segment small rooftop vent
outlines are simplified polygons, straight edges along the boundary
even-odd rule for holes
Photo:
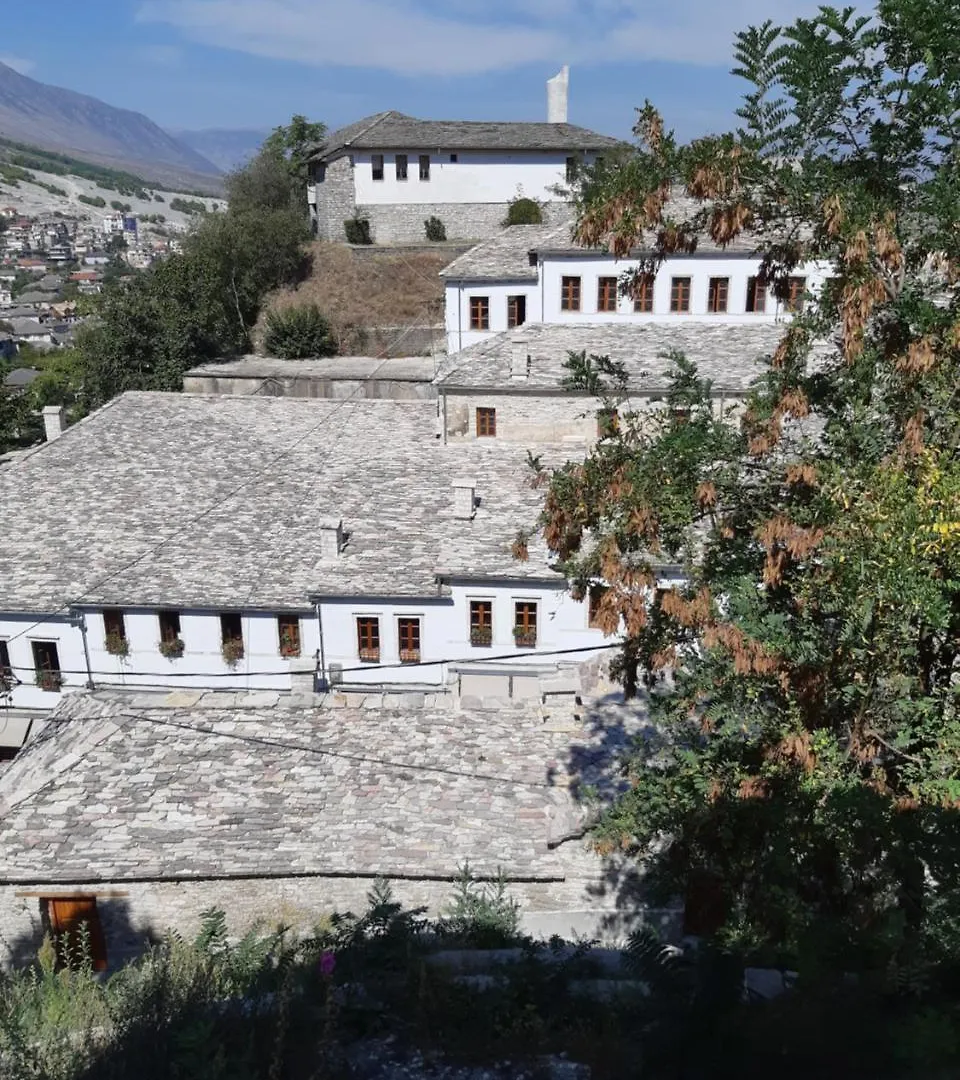
[[[529,373],[530,359],[527,347],[526,340],[523,335],[513,335],[510,340],[511,364],[511,378],[516,379],[526,379]]]
[[[52,441],[60,436],[63,432],[65,428],[64,417],[64,410],[63,406],[51,405],[43,408],[43,418],[46,441]]]
[[[454,516],[461,520],[470,520],[474,517],[476,502],[476,480],[462,478],[453,480],[454,496]]]
[[[334,561],[343,549],[343,529],[342,520],[334,519],[326,519],[319,522],[320,546],[321,561]]]

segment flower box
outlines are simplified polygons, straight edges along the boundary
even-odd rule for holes
[[[121,634],[115,631],[106,634],[104,642],[106,652],[110,654],[123,658],[129,654],[129,645],[127,639]]]
[[[359,651],[359,658],[361,662],[369,662],[378,663],[380,659],[380,652],[379,648],[361,648]]]
[[[518,648],[532,648],[536,646],[537,640],[536,630],[525,627],[514,627],[514,637],[515,643]]]
[[[160,641],[158,648],[161,655],[170,660],[176,659],[182,657],[185,647],[183,640],[179,636],[177,637]]]
[[[222,643],[221,651],[224,661],[231,667],[235,666],[244,656],[244,646],[242,638],[230,638]]]
[[[57,671],[42,670],[37,672],[36,677],[36,684],[42,690],[48,692],[59,692],[63,684],[63,678],[61,673]]]
[[[470,631],[470,642],[472,646],[483,647],[489,647],[492,643],[492,628],[488,627],[472,627]]]
[[[419,663],[421,658],[421,654],[419,649],[400,649],[399,654],[401,664],[402,663]]]

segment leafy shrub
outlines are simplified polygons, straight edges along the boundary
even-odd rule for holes
[[[426,238],[429,242],[444,242],[447,238],[446,230],[442,221],[437,217],[433,215],[424,221]]]
[[[369,219],[355,217],[344,221],[344,227],[347,242],[351,244],[364,245],[369,245],[373,243],[370,228]]]
[[[477,948],[496,948],[516,943],[520,936],[519,905],[506,893],[506,883],[501,875],[495,881],[479,882],[470,871],[469,865],[465,864],[460,870],[451,901],[444,911],[440,926],[443,932]]]
[[[132,209],[131,204],[116,200],[112,200],[110,204],[111,208],[118,212],[127,213]]]
[[[98,208],[106,208],[106,200],[99,196],[88,196],[81,193],[78,197],[78,201],[87,205]]]
[[[536,200],[519,196],[510,202],[505,223],[506,226],[529,224],[543,224],[542,208]]]
[[[330,323],[315,303],[288,309],[271,311],[267,317],[264,345],[269,354],[285,359],[300,359],[335,355],[336,344],[332,335]]]
[[[172,199],[169,205],[172,210],[182,212],[189,215],[204,214],[208,211],[205,202],[197,200],[190,200],[177,197]]]

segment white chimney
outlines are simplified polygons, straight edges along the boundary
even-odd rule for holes
[[[477,484],[475,479],[455,479],[453,483],[454,491],[454,516],[461,520],[469,520],[474,517],[476,498],[476,488]]]
[[[343,547],[343,536],[342,521],[337,519],[326,519],[319,522],[320,548],[321,561],[328,562],[336,560]]]
[[[43,408],[43,418],[46,441],[50,442],[59,437],[63,432],[65,428],[64,417],[64,408],[61,406],[51,405]]]
[[[558,74],[547,81],[547,123],[566,123],[568,119],[568,101],[569,67],[565,64]]]
[[[523,335],[512,335],[510,340],[511,358],[511,378],[516,379],[527,379],[529,372],[529,364],[530,360],[527,348],[526,340]]]

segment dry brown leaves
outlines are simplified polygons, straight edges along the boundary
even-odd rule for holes
[[[698,485],[696,492],[696,499],[701,508],[706,509],[711,509],[716,506],[718,498],[716,487],[713,482],[707,481]]]
[[[710,231],[712,239],[720,246],[724,246],[739,235],[752,224],[754,217],[752,210],[742,202],[726,207],[715,207],[711,219]]]
[[[820,527],[810,528],[802,527],[792,522],[784,515],[778,514],[764,523],[756,532],[757,537],[764,546],[766,554],[763,576],[764,583],[773,585],[780,584],[789,558],[800,560],[807,558],[823,543],[824,532]]]
[[[905,427],[904,436],[901,445],[901,452],[908,458],[917,457],[922,453],[925,445],[924,434],[925,412],[919,409],[908,421]]]
[[[707,627],[704,635],[704,643],[709,649],[721,646],[729,652],[733,661],[735,672],[740,675],[771,675],[780,671],[780,660],[764,646],[750,638],[739,628],[728,623],[720,623]]]
[[[660,601],[661,611],[668,617],[673,619],[681,625],[688,628],[701,628],[708,624],[712,615],[712,597],[707,587],[702,587],[692,599],[685,599],[676,589],[668,589],[662,593]]]
[[[843,355],[848,363],[853,363],[862,353],[866,327],[873,310],[886,296],[886,291],[882,281],[875,276],[864,281],[853,283],[848,282],[843,288],[841,298],[841,332]]]
[[[810,732],[803,731],[799,733],[793,733],[786,736],[775,746],[770,749],[767,754],[768,758],[780,763],[801,768],[808,775],[812,773],[816,764],[816,757],[812,749]]]
[[[929,335],[909,344],[906,356],[899,357],[896,362],[896,369],[904,374],[915,375],[926,374],[936,366],[937,356],[935,349],[935,343]]]
[[[795,464],[788,466],[785,472],[785,479],[787,484],[791,486],[805,486],[812,487],[816,486],[818,477],[817,470],[813,465],[805,463],[803,464]]]

